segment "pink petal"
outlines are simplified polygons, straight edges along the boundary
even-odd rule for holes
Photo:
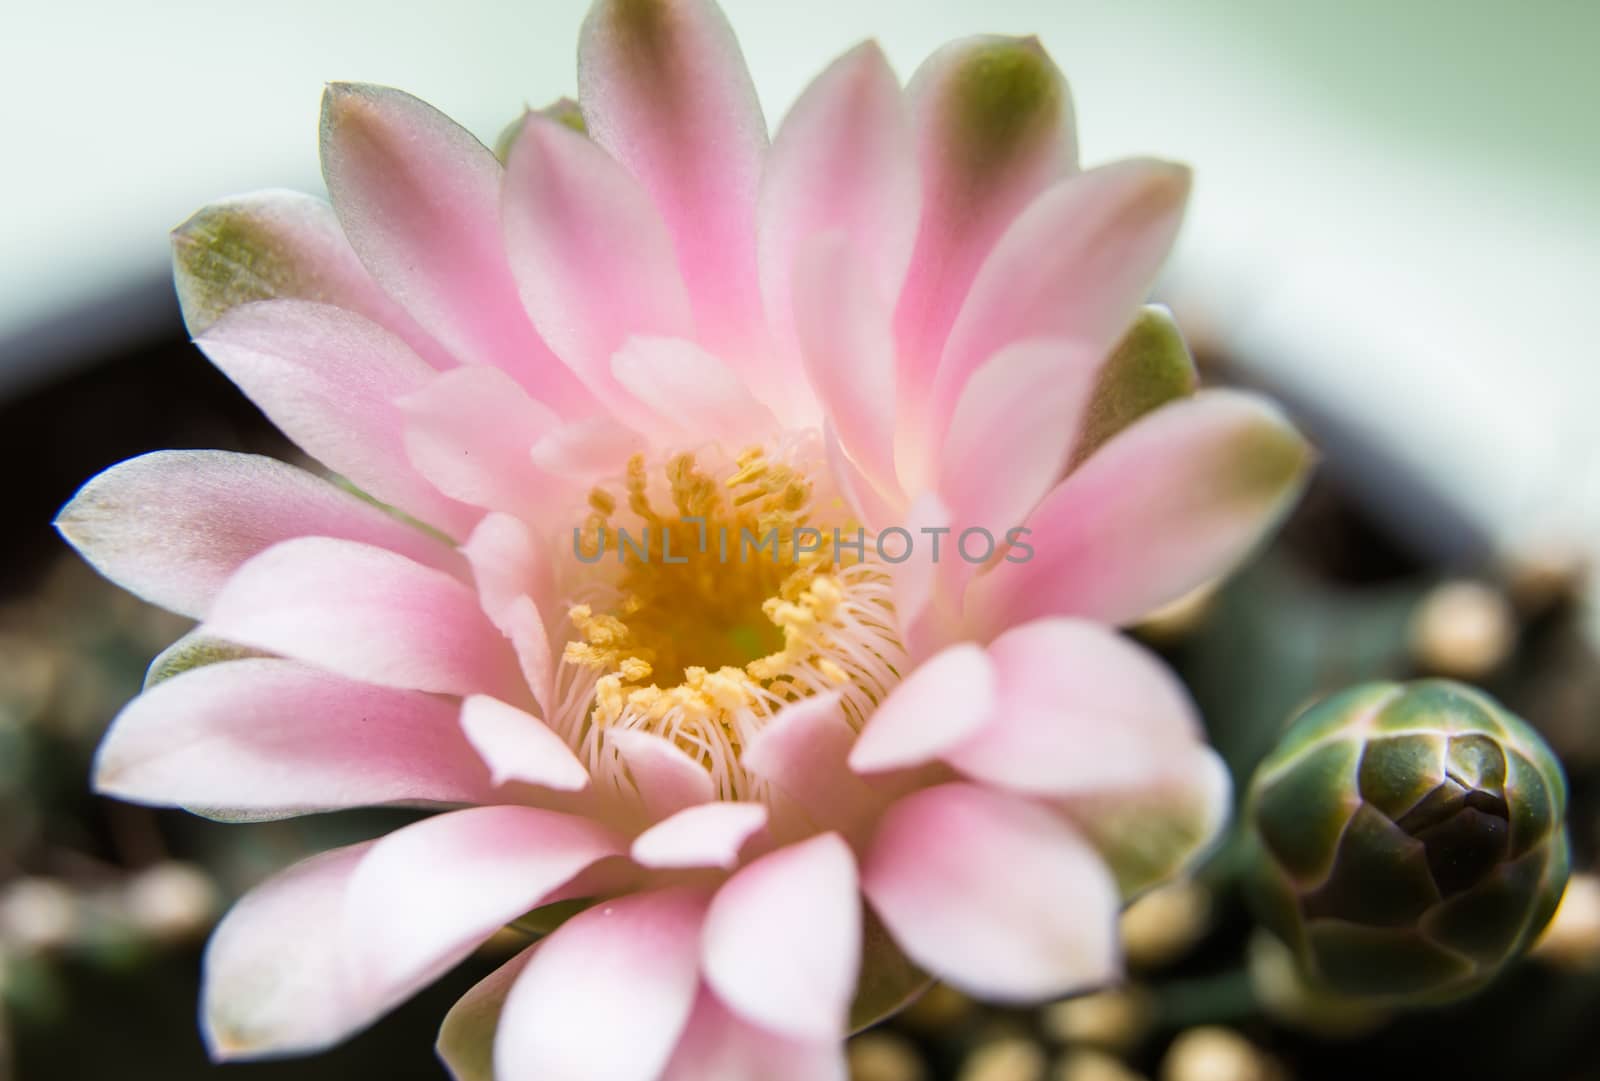
[[[867,41],[839,58],[809,85],[790,110],[775,138],[762,180],[759,206],[762,280],[771,312],[778,324],[788,324],[792,306],[784,296],[800,246],[810,237],[837,231],[870,268],[868,279],[880,297],[897,298],[909,264],[920,213],[920,184],[909,117],[898,82],[877,42]]]
[[[783,708],[753,739],[742,755],[741,764],[752,773],[769,781],[803,811],[818,828],[851,832],[873,817],[881,808],[884,800],[848,768],[847,759],[857,737],[843,716],[837,691],[809,697]]]
[[[542,718],[554,718],[558,705],[554,701],[555,660],[551,647],[546,624],[531,598],[524,596],[513,601],[505,613],[501,630],[510,643],[529,696]]]
[[[895,347],[887,304],[842,235],[835,232],[799,245],[793,280],[795,330],[807,376],[828,421],[846,451],[878,493],[899,493],[895,461]]]
[[[436,1042],[436,1052],[455,1081],[495,1081],[493,1070],[493,1045],[506,997],[533,956],[534,947],[520,953],[471,988],[446,1014]]]
[[[485,801],[493,793],[485,770],[451,722],[452,704],[432,696],[356,683],[285,660],[258,658],[204,666],[159,683],[129,703],[113,723],[95,755],[95,786],[102,793],[157,806],[179,806],[228,819],[259,819],[382,804],[459,804]]]
[[[510,514],[492,513],[484,517],[462,548],[471,566],[483,610],[512,644],[527,685],[546,717],[551,716],[555,664],[546,618],[553,606],[551,569],[547,558],[524,523]]]
[[[591,140],[558,122],[529,113],[508,161],[502,208],[509,257],[527,312],[556,353],[604,401],[615,397],[608,360],[630,335],[692,336],[693,324],[671,237],[653,203],[628,172]]]
[[[578,92],[590,135],[638,178],[661,212],[672,235],[703,341],[718,354],[742,358],[760,339],[761,310],[755,252],[755,202],[768,137],[755,90],[732,30],[719,9],[708,0],[597,0],[582,26],[579,49]],[[751,355],[752,370],[763,362]]]
[[[545,620],[531,598],[524,596],[514,600],[503,617],[501,629],[511,644],[524,682],[535,706],[543,718],[554,718],[559,705],[554,701],[555,661]]]
[[[647,867],[662,869],[713,867],[731,869],[738,864],[740,852],[748,841],[767,824],[767,808],[762,804],[725,801],[715,801],[688,807],[657,823],[636,838],[630,853],[635,862]]]
[[[454,578],[389,551],[349,541],[321,538],[303,538],[278,544],[242,566],[214,602],[206,628],[217,637],[292,657],[349,677],[386,686],[461,695],[482,692],[513,698],[518,682],[508,649],[486,620],[472,591]]]
[[[798,1042],[745,1022],[730,1012],[709,989],[702,988],[685,1032],[661,1081],[824,1081],[847,1081],[848,1072],[842,1043],[837,1037],[815,1042]]]
[[[536,717],[487,695],[472,695],[463,702],[460,713],[460,725],[467,739],[488,767],[495,785],[522,782],[560,791],[577,792],[589,787],[589,774],[565,742]]]
[[[967,610],[975,625],[993,632],[1046,615],[1079,615],[1109,623],[1127,623],[1232,568],[1280,518],[1298,493],[1311,458],[1308,447],[1275,407],[1252,395],[1229,391],[1210,391],[1160,407],[1114,437],[1048,495],[1027,521],[1035,554],[1025,561],[1003,562],[974,583]]]
[[[540,1081],[654,1081],[662,1073],[685,1027],[696,996],[701,927],[708,900],[700,890],[676,889],[629,896],[600,904],[572,918],[539,945],[529,965],[508,996],[495,1044],[496,1075],[506,1079],[536,1078]]]
[[[378,508],[306,472],[270,458],[220,451],[159,451],[125,461],[90,480],[56,518],[56,528],[101,573],[142,598],[185,615],[201,618],[224,583],[245,561],[278,542],[302,535],[332,536],[384,547],[440,569],[456,570],[461,560],[443,544]]]
[[[1133,321],[1175,239],[1190,186],[1190,173],[1184,166],[1149,160],[1134,160],[1108,165],[1071,177],[1038,198],[1017,217],[983,263],[947,342],[934,387],[934,419],[941,419],[978,366],[1011,343],[1032,338],[1054,338],[1077,342],[1093,363],[1107,355]]]
[[[661,439],[722,439],[727,445],[741,449],[745,443],[767,439],[778,427],[770,411],[757,400],[735,372],[719,359],[691,342],[673,339],[636,337],[629,339],[610,361],[616,381],[639,403],[650,430]]]
[[[1147,782],[1159,776],[1200,737],[1198,712],[1182,684],[1160,661],[1143,648],[1100,625],[1080,620],[1050,619],[1015,628],[996,639],[988,649],[996,674],[997,704],[987,723],[944,757],[968,776],[1028,794],[1069,796]]]
[[[553,476],[588,482],[611,476],[621,471],[629,457],[645,448],[644,442],[636,432],[608,417],[591,417],[569,423],[540,439],[530,451],[534,464]]]
[[[512,515],[492,512],[482,520],[462,548],[473,572],[483,609],[498,625],[510,607],[518,598],[531,597],[541,605],[552,604],[553,579],[548,557],[525,524]]]
[[[464,533],[477,516],[469,509],[441,494],[410,466],[404,450],[404,419],[394,400],[423,386],[434,376],[434,370],[391,335],[364,318],[330,306],[295,300],[272,300],[232,309],[196,341],[202,351],[266,413],[268,417],[306,452],[371,495],[445,531]]]
[[[557,428],[561,422],[547,407],[530,398],[515,381],[499,369],[475,366],[443,372],[423,387],[396,401],[406,418],[404,440],[408,457],[419,473],[444,494],[474,506],[534,516],[555,485],[552,478],[534,466],[529,451],[539,437]]]
[[[619,728],[606,731],[606,741],[621,757],[633,781],[645,812],[652,821],[667,818],[688,807],[709,802],[715,798],[715,790],[709,772],[671,742],[646,732]]]
[[[908,266],[920,214],[920,183],[906,106],[896,79],[877,43],[867,42],[838,59],[806,89],[782,123],[763,174],[758,209],[760,274],[769,320],[784,350],[795,347],[795,319],[791,283],[804,244],[812,238],[837,231],[844,247],[863,261],[861,276],[887,304],[897,297]]]
[[[762,1028],[800,1040],[842,1039],[860,962],[861,909],[854,858],[847,844],[837,834],[825,834],[775,850],[737,872],[714,896],[704,927],[705,979],[729,1008]]]
[[[861,870],[864,893],[901,947],[917,964],[969,994],[1000,1001],[1042,1001],[1104,985],[1118,977],[1117,922],[1120,899],[1110,874],[1092,848],[1063,820],[1046,809],[1017,798],[967,784],[950,784],[920,791],[899,801],[885,816]]]
[[[987,528],[995,542],[1003,543],[1007,531],[1023,524],[1029,512],[1063,474],[1070,449],[1075,445],[1102,359],[1062,340],[1044,339],[1016,343],[999,351],[974,373],[961,395],[941,442],[939,493],[950,509],[959,532],[948,539],[953,550],[960,542],[960,529]],[[949,564],[975,570],[959,551],[951,550]],[[972,555],[980,557],[987,544],[980,536],[971,540]]]
[[[495,805],[435,816],[387,835],[375,844],[349,879],[342,915],[349,985],[387,997],[406,997],[458,963],[494,931],[544,902],[586,868],[621,851],[621,840],[590,820],[529,807]]]
[[[378,286],[352,249],[331,206],[319,198],[288,190],[265,190],[206,205],[172,233],[175,284],[189,334],[199,336],[230,308],[260,299],[292,298],[331,304],[363,316],[392,332],[436,368],[452,367],[457,362]]]
[[[996,691],[994,667],[981,648],[969,643],[950,647],[918,666],[873,712],[849,756],[849,767],[858,772],[877,772],[920,765],[934,759],[969,736],[985,722],[994,706]]]
[[[901,392],[924,390],[931,379],[948,332],[979,267],[998,237],[1033,198],[1077,166],[1071,101],[1063,78],[1036,39],[980,37],[950,43],[933,54],[915,73],[908,87],[922,177],[923,209],[914,254],[895,318],[901,350]]]
[[[489,150],[438,111],[401,91],[366,85],[330,84],[323,98],[322,147],[323,172],[336,211],[352,246],[381,285],[462,362],[505,368],[544,402],[567,415],[591,410],[593,401],[538,337],[524,313],[506,258],[500,224],[501,167]]]
[[[214,931],[205,953],[201,1013],[203,1035],[212,1059],[219,1061],[308,1053],[327,1048],[366,1026],[396,1003],[345,983],[339,966],[342,944],[340,914],[350,876],[373,845],[369,842],[327,852],[300,862],[256,887],[235,905]]]
[[[830,421],[824,420],[823,425],[824,448],[830,474],[848,508],[854,511],[863,526],[874,531],[898,522],[893,503],[883,495],[846,453]]]
[[[902,644],[915,661],[922,661],[949,637],[942,633],[949,625],[954,598],[944,588],[950,580],[945,569],[951,557],[951,536],[953,524],[949,508],[933,492],[925,492],[912,502],[900,526],[910,535],[912,543],[906,559],[894,567],[891,591]],[[894,537],[887,544],[903,543],[904,538]]]

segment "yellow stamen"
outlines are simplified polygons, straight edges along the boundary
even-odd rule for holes
[[[630,459],[618,493],[599,487],[589,494],[579,549],[608,587],[604,601],[572,604],[567,613],[573,635],[561,652],[568,669],[592,673],[592,691],[578,691],[586,704],[567,734],[593,757],[598,733],[617,727],[643,729],[667,738],[710,770],[722,796],[747,799],[752,783],[736,765],[740,749],[783,705],[828,688],[844,688],[844,713],[857,725],[892,682],[902,659],[895,635],[885,570],[840,557],[833,544],[835,527],[853,539],[859,526],[847,520],[814,521],[813,487],[802,471],[757,447],[740,453],[722,481],[689,454],[673,455],[654,476],[641,455]]]

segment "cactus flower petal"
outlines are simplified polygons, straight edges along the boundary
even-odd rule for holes
[[[767,854],[741,869],[720,888],[709,909],[704,934],[706,982],[730,1009],[763,1029],[799,1040],[825,1043],[842,1031],[858,977],[861,947],[861,917],[855,856],[840,837],[830,832]]]
[[[534,954],[531,947],[523,951],[478,983],[453,1005],[442,1023],[436,1045],[437,1053],[454,1081],[494,1081],[493,1052],[496,1034],[506,997]]]
[[[766,1081],[847,1081],[848,1071],[843,1048],[835,1041],[796,1041],[741,1021],[708,990],[702,990],[674,1057],[663,1077],[663,1081],[737,1081],[758,1077]]]
[[[56,527],[101,573],[142,598],[184,615],[202,618],[227,580],[247,561],[278,542],[310,534],[377,545],[438,569],[457,570],[461,559],[449,548],[361,499],[305,471],[263,456],[217,451],[158,451],[120,463],[85,485],[57,517]]]
[[[383,999],[372,986],[351,985],[344,979],[342,910],[350,879],[374,841],[324,852],[296,864],[259,885],[233,907],[214,932],[206,950],[201,1009],[202,1030],[211,1056],[219,1061],[254,1058],[269,1054],[307,1053],[325,1048],[361,1030],[392,1003]]]
[[[253,658],[204,666],[164,681],[130,703],[117,717],[95,756],[95,784],[102,792],[141,803],[189,808],[217,818],[257,820],[356,807],[395,804],[436,806],[492,801],[494,788],[480,759],[452,722],[454,707],[446,700],[412,691],[396,690],[334,676],[286,659]],[[386,718],[381,728],[362,721],[373,715]]]
[[[945,760],[969,776],[996,786],[1035,795],[1062,797],[1128,788],[1172,772],[1174,763],[1196,746],[1200,729],[1197,713],[1182,685],[1145,650],[1088,623],[1062,619],[1036,622],[1006,632],[989,647],[997,696],[984,723],[943,755]]]
[[[364,855],[348,880],[341,914],[348,978],[391,1001],[406,997],[457,964],[493,931],[540,905],[556,899],[558,890],[599,860],[622,852],[621,838],[588,819],[535,808],[506,805],[476,807],[436,816],[384,836]]]
[[[1117,979],[1121,966],[1114,938],[1105,929],[1115,922],[1120,903],[1111,875],[1089,845],[1060,817],[1018,798],[966,784],[951,784],[924,790],[897,802],[883,818],[862,873],[865,894],[907,954],[930,972],[967,992],[1003,1001],[1038,1001],[1098,987]],[[1013,877],[1006,868],[1028,868],[1024,879]]]
[[[864,281],[850,285],[887,303],[899,294],[911,260],[921,209],[921,180],[914,155],[909,112],[894,73],[877,43],[868,42],[845,54],[818,77],[794,105],[778,130],[763,175],[757,215],[761,281],[769,320],[779,345],[793,349],[797,331],[810,320],[796,315],[795,273],[814,238],[834,236],[845,254],[842,266],[859,267]],[[892,349],[879,358],[892,370]],[[806,394],[805,379],[797,379],[795,390]]]
[[[533,956],[508,995],[495,1038],[496,1077],[534,1077],[570,1081],[603,1077],[626,1081],[648,1081],[662,1075],[688,1023],[700,983],[698,976],[701,936],[708,899],[701,891],[679,888],[632,895],[600,904],[574,917],[536,947]]]
[[[983,620],[990,611],[1008,620],[1021,612],[1027,619],[1050,614],[1077,615],[1118,624],[1126,623],[1192,590],[1245,556],[1283,515],[1297,494],[1310,458],[1310,449],[1277,410],[1255,396],[1235,391],[1208,391],[1152,412],[1116,436],[1046,496],[1026,522],[1034,536],[1051,538],[1047,548],[1027,562],[1003,564],[977,582],[968,604]]]

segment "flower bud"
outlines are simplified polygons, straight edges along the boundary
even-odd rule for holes
[[[1250,887],[1258,915],[1292,950],[1309,980],[1336,993],[1392,1002],[1434,1002],[1457,998],[1481,987],[1530,944],[1549,920],[1561,897],[1570,870],[1564,815],[1567,789],[1559,762],[1532,728],[1479,691],[1445,680],[1365,685],[1335,695],[1303,713],[1256,772],[1248,799],[1247,824],[1254,849]]]

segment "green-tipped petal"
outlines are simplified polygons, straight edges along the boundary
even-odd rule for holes
[[[230,308],[252,301],[280,297],[326,300],[355,282],[363,272],[344,239],[331,208],[319,199],[289,191],[267,191],[207,205],[173,231],[172,237],[176,290],[189,331],[198,337]]]
[[[1154,785],[1143,791],[1098,794],[1064,804],[1067,811],[1106,860],[1126,901],[1187,871],[1208,854],[1228,820],[1233,785],[1225,764],[1211,749],[1196,746],[1183,769],[1173,774],[1174,783]]]
[[[587,135],[587,127],[580,107],[574,99],[564,97],[536,112],[540,115],[556,121],[579,134]],[[506,125],[497,137],[493,147],[496,158],[504,165],[508,160],[512,148],[525,126],[528,110]]]
[[[347,241],[332,207],[318,198],[286,190],[268,190],[208,204],[172,232],[175,289],[190,335],[199,337],[231,309],[255,301],[289,298],[332,304],[356,312],[389,329],[437,367],[453,363],[424,331],[375,283]]]
[[[1083,423],[1080,436],[1070,458],[1069,469],[1075,467],[1112,437],[1143,416],[1168,402],[1194,394],[1198,379],[1193,358],[1169,310],[1155,304],[1145,308],[1100,371]]]
[[[870,907],[863,910],[861,967],[856,992],[849,1014],[849,1029],[853,1032],[861,1031],[894,1014],[926,990],[933,979],[908,958],[895,942]]]
[[[200,629],[184,635],[160,653],[150,664],[144,680],[143,689],[148,690],[160,683],[193,669],[219,663],[243,659],[267,656],[264,652],[214,637]]]
[[[1113,438],[1044,498],[1024,523],[1036,540],[1034,556],[1024,562],[1001,562],[974,583],[967,595],[966,610],[975,623],[995,633],[1028,620],[1055,615],[1075,615],[1115,624],[1128,624],[1233,569],[1275,527],[1297,497],[1313,458],[1309,446],[1278,409],[1256,396],[1232,390],[1208,390],[1156,409]]]
[[[443,1020],[436,1043],[436,1051],[454,1081],[494,1081],[493,1052],[495,1037],[506,998],[516,980],[531,959],[533,949],[524,951],[477,984],[452,1006]]]
[[[982,261],[1006,227],[1044,190],[1076,169],[1077,153],[1071,97],[1059,70],[1036,38],[977,37],[954,42],[935,52],[915,73],[907,86],[922,173],[923,212],[914,254],[897,313],[909,384],[930,382],[939,360],[943,341]]]
[[[1070,167],[1076,160],[1076,136],[1070,94],[1062,74],[1036,37],[1017,38],[982,36],[952,43],[933,55],[914,76],[909,88],[933,142],[924,152],[938,157],[949,172],[944,182],[979,189],[1003,181],[1003,170]]]

